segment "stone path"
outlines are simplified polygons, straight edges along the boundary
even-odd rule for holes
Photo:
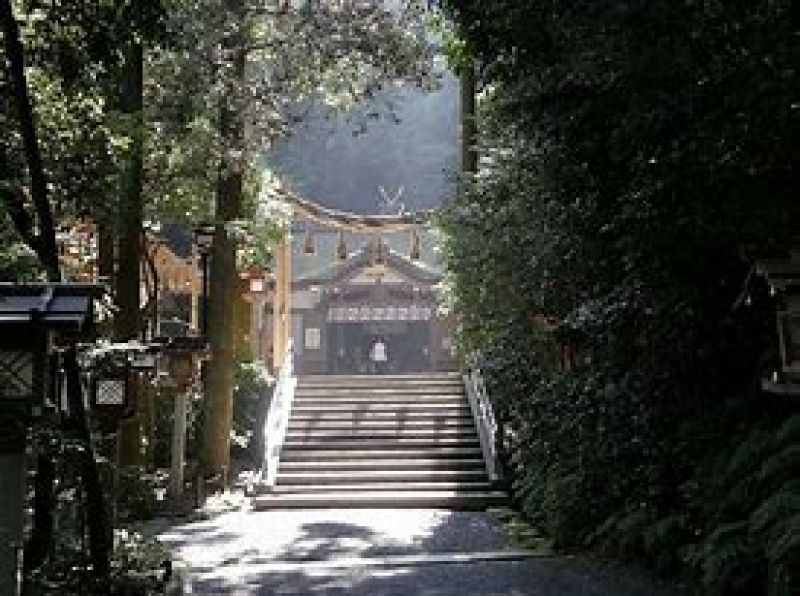
[[[452,596],[676,596],[673,592],[626,573],[612,572],[578,559],[527,557],[511,541],[493,516],[487,513],[434,510],[349,510],[330,510],[263,512],[241,511],[223,514],[209,520],[185,524],[162,531],[158,536],[186,565],[183,594],[246,596],[255,595]]]

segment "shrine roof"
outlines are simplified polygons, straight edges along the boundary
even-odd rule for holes
[[[346,260],[342,261],[337,258],[338,235],[334,233],[315,233],[315,254],[307,255],[304,250],[304,233],[295,233],[292,244],[292,282],[313,282],[324,283],[341,277],[347,272],[352,271],[367,264],[372,236],[351,234],[347,235],[348,247],[356,248],[350,251]],[[413,278],[428,281],[438,280],[441,276],[441,267],[435,249],[435,241],[430,233],[420,233],[420,259],[415,261],[408,257],[409,234],[397,233],[384,236],[383,240],[387,248],[387,263],[390,267],[394,265]]]

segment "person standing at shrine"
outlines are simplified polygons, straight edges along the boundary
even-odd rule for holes
[[[376,374],[386,374],[388,362],[388,350],[383,338],[378,337],[371,348],[370,354],[370,358],[373,364],[373,369]]]

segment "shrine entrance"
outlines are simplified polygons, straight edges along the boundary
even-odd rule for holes
[[[377,322],[352,324],[344,323],[328,323],[329,342],[327,358],[329,374],[372,374],[376,372],[370,357],[372,347],[379,338],[386,346],[387,354],[386,374],[400,374],[426,371],[430,369],[429,327],[423,322]]]
[[[333,211],[287,193],[286,199],[293,207],[293,224],[278,248],[271,316],[263,318],[271,323],[275,359],[291,344],[295,369],[298,374],[375,374],[377,369],[370,356],[373,345],[380,339],[387,348],[386,374],[399,374],[454,370],[454,356],[452,352],[452,321],[436,313],[437,289],[442,276],[431,259],[432,249],[421,246],[427,214],[406,214],[394,216],[365,216]]]

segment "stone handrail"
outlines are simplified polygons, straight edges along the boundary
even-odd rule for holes
[[[262,474],[264,484],[268,487],[273,487],[276,480],[280,456],[287,428],[297,381],[294,375],[292,346],[290,341],[283,364],[280,368],[272,398],[269,407],[264,428],[265,438],[264,442],[265,448],[264,468]]]
[[[498,462],[497,443],[498,426],[491,403],[486,392],[485,385],[479,369],[475,368],[463,376],[464,382],[468,399],[477,430],[488,477],[493,484],[500,479],[500,467]]]

